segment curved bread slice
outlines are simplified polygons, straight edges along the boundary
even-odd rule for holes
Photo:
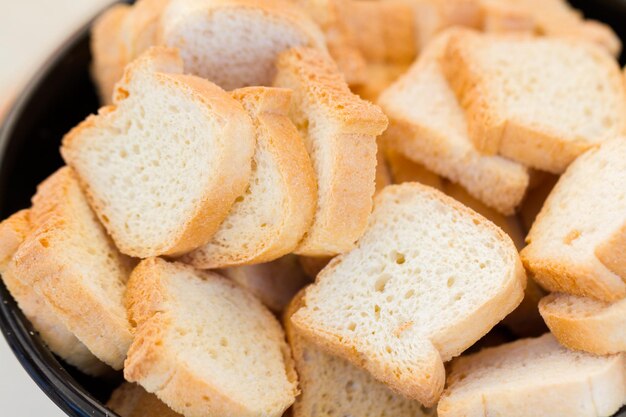
[[[545,202],[527,237],[528,245],[521,253],[525,266],[534,276],[537,282],[551,291],[593,297],[606,301],[614,301],[626,297],[626,189],[626,139],[620,137],[609,141],[579,157],[561,177]]]
[[[294,90],[290,117],[301,133],[312,160],[318,183],[318,193],[317,212],[312,226],[297,249],[295,253],[311,256],[330,256],[350,250],[365,229],[372,205],[372,198],[375,189],[376,155],[377,148],[375,138],[386,128],[387,119],[379,108],[359,98],[351,92],[333,61],[319,51],[308,48],[294,48],[280,55],[277,62],[278,72],[274,84],[279,87],[290,88]]]
[[[14,275],[8,266],[15,253],[31,231],[30,220],[30,210],[21,210],[11,216],[0,224],[0,274],[5,285],[17,303],[20,309],[49,348],[65,361],[85,373],[96,376],[106,373],[110,368],[97,359],[66,327],[46,303],[44,298],[39,295],[32,287],[22,283],[18,277]]]
[[[244,192],[249,181],[255,137],[251,120],[241,105],[227,93],[208,81],[192,76],[182,74],[182,63],[175,50],[154,47],[126,68],[124,78],[116,87],[114,106],[104,107],[69,132],[63,140],[62,154],[67,163],[75,169],[99,218],[122,252],[131,256],[144,257],[161,254],[180,254],[207,243],[227,214],[236,198]]]
[[[288,0],[265,0],[261,2],[253,0],[172,0],[162,19],[162,43],[171,47],[179,48],[187,71],[207,79],[228,90],[249,86],[262,85],[270,85],[276,71],[274,63],[279,53],[292,47],[303,46],[313,47],[326,52],[324,35],[319,28],[300,7]]]
[[[626,91],[617,62],[604,50],[588,42],[566,39],[487,35],[466,31],[459,31],[449,40],[443,67],[449,81],[467,115],[469,134],[478,149],[489,154],[498,153],[534,168],[560,174],[578,156],[588,149],[622,133],[626,125]]]
[[[138,383],[173,409],[187,417],[250,416],[279,417],[294,401],[297,385],[289,348],[284,339],[282,328],[275,318],[256,298],[225,278],[213,273],[198,271],[187,265],[167,262],[158,258],[151,258],[141,262],[133,272],[128,284],[127,304],[130,317],[135,326],[135,338],[125,363],[124,376],[129,381]]]
[[[93,58],[92,71],[92,75],[98,89],[101,103],[106,104],[110,104],[112,100],[112,93],[115,85],[122,77],[125,65],[128,61],[127,56],[127,52],[122,41],[121,29],[126,18],[131,10],[131,6],[124,4],[116,4],[107,10],[94,22],[91,35],[91,50]]]
[[[518,163],[498,156],[483,155],[477,150],[469,136],[464,112],[453,93],[438,63],[444,54],[449,39],[455,35],[456,31],[449,31],[435,39],[427,48],[409,71],[381,94],[378,102],[390,119],[390,127],[383,136],[386,145],[427,167],[428,169],[461,185],[474,197],[504,214],[513,214],[516,207],[521,201],[528,185],[529,177],[526,168]]]
[[[626,352],[626,299],[610,303],[603,302],[592,299],[557,293],[553,293],[542,299],[539,305],[540,312],[551,331],[561,344],[571,349],[580,350],[601,355],[620,352]]]
[[[432,416],[434,411],[424,409],[417,401],[411,400],[393,392],[385,385],[375,379],[366,371],[341,358],[328,354],[301,336],[293,326],[290,319],[291,315],[301,307],[302,291],[291,303],[285,313],[285,328],[293,354],[296,368],[298,372],[301,391],[293,407],[293,417],[313,417],[317,416],[338,417],[348,416],[371,417],[389,416],[400,417],[423,417]]]
[[[175,412],[162,402],[153,394],[148,393],[139,385],[125,382],[115,390],[106,405],[107,407],[121,417],[183,417],[182,415]]]
[[[445,377],[443,362],[461,353],[484,335],[518,305],[523,297],[526,278],[515,247],[508,236],[486,219],[436,190],[416,183],[409,183],[398,186],[389,186],[378,195],[368,229],[354,250],[332,260],[305,294],[303,307],[291,317],[298,331],[326,349],[366,369],[395,390],[428,406],[435,404],[443,388]]]
[[[41,296],[55,317],[89,349],[95,356],[115,369],[121,369],[132,337],[123,302],[126,282],[130,273],[131,261],[119,253],[90,208],[73,171],[67,167],[63,167],[40,185],[34,198],[30,216],[32,230],[19,247],[6,270]]]
[[[211,269],[268,262],[276,259],[294,250],[312,223],[316,204],[316,179],[311,162],[298,131],[288,118],[291,94],[290,90],[264,87],[249,87],[233,91],[231,95],[241,102],[253,121],[256,133],[256,145],[249,185],[245,193],[238,197],[231,210],[209,243],[184,256],[181,260],[203,269]]]
[[[492,416],[525,417],[530,416],[607,417],[613,415],[626,400],[626,377],[624,371],[626,364],[625,355],[597,356],[568,350],[560,346],[550,333],[538,338],[520,340],[493,348],[487,348],[478,353],[462,357],[452,362],[446,390],[439,403],[437,411],[439,417],[475,417]]]
[[[297,255],[287,255],[271,262],[261,264],[233,267],[220,270],[220,273],[234,281],[257,297],[264,304],[273,311],[278,312],[282,312],[296,293],[304,286],[310,283],[311,279],[307,276],[301,267]]]

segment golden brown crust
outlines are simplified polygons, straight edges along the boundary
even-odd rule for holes
[[[626,281],[626,220],[621,227],[617,228],[609,238],[595,249],[595,254],[602,263],[610,270]]]
[[[597,305],[594,310],[576,312],[577,302],[586,302],[580,298],[557,293],[553,293],[543,298],[539,304],[540,312],[550,330],[562,345],[574,350],[580,350],[600,355],[605,355],[626,351],[626,302],[622,300],[612,303],[593,302]],[[572,305],[572,311],[555,304],[560,298],[567,298]]]

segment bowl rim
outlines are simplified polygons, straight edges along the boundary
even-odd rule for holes
[[[2,281],[0,279],[0,329],[11,350],[21,365],[42,391],[64,412],[71,417],[120,417],[95,398],[69,374],[43,342],[19,308]],[[29,80],[16,97],[0,126],[0,160],[3,159],[17,124],[23,114],[25,108],[42,85],[59,61],[88,36],[94,21],[102,12],[111,6],[113,2],[101,9],[85,23],[81,25],[58,47],[52,52]]]

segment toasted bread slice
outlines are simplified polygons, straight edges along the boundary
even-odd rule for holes
[[[571,349],[580,350],[600,355],[622,352],[626,352],[626,299],[610,303],[599,301],[589,298],[557,293],[553,293],[542,299],[539,305],[540,311],[549,328],[561,344]]]
[[[154,395],[147,392],[139,385],[125,382],[114,391],[106,406],[111,410],[121,417],[184,417],[172,410]]]
[[[302,135],[312,160],[318,183],[318,201],[314,222],[295,253],[312,256],[330,256],[350,250],[364,231],[372,206],[372,199],[375,189],[376,156],[377,148],[375,138],[386,128],[387,119],[378,107],[359,98],[350,91],[343,77],[332,60],[315,49],[307,48],[294,48],[280,55],[277,62],[278,72],[274,84],[279,87],[292,88],[294,92],[290,116]]]
[[[238,197],[230,212],[209,243],[184,256],[181,260],[203,269],[210,269],[269,262],[293,251],[311,226],[317,202],[315,173],[303,141],[296,128],[288,118],[291,94],[290,90],[266,87],[249,87],[233,91],[232,95],[241,102],[253,121],[256,133],[256,146],[252,166],[250,184],[245,193]]]
[[[386,145],[425,166],[430,170],[455,182],[460,184],[474,197],[504,214],[512,214],[522,199],[528,184],[528,172],[522,165],[498,156],[482,155],[474,146],[469,136],[464,112],[451,90],[441,69],[439,62],[445,52],[449,39],[454,38],[458,31],[454,30],[443,34],[430,44],[410,70],[380,95],[378,102],[390,119],[390,127],[383,136]]]
[[[255,140],[253,124],[241,104],[220,88],[203,79],[183,74],[182,62],[175,50],[154,47],[126,68],[124,78],[116,87],[115,106],[104,107],[73,129],[64,137],[61,151],[65,161],[76,170],[96,213],[123,253],[138,257],[165,254],[175,255],[189,251],[208,242],[228,213],[236,198],[244,193],[250,177]]]
[[[227,279],[211,272],[202,272],[180,263],[169,263],[158,258],[143,260],[132,274],[128,284],[127,305],[130,317],[135,326],[136,335],[125,364],[124,375],[129,382],[136,382],[152,393],[174,410],[188,417],[223,416],[258,416],[279,417],[293,402],[298,387],[289,348],[284,339],[284,333],[276,318],[253,296]]]
[[[37,293],[49,308],[50,312],[98,358],[115,369],[121,369],[132,338],[131,330],[123,303],[126,282],[132,267],[131,260],[120,254],[91,210],[73,171],[65,166],[51,176],[38,187],[30,213],[31,230],[15,253],[7,268],[7,272]]]
[[[131,6],[124,4],[115,4],[94,21],[92,30],[91,43],[91,50],[93,58],[93,62],[91,68],[92,76],[98,89],[100,100],[102,104],[110,104],[112,101],[112,94],[115,84],[121,79],[125,65],[128,61],[127,56],[127,52],[123,44],[121,30],[124,21],[131,10]]]
[[[262,264],[233,267],[224,269],[219,272],[237,283],[249,291],[263,302],[267,307],[276,312],[282,312],[293,297],[301,288],[312,281],[305,273],[301,267],[297,255],[288,255],[274,261]]]
[[[325,39],[323,33],[304,11],[293,2],[286,0],[266,0],[262,2],[251,0],[172,0],[162,19],[162,42],[167,46],[179,48],[187,71],[207,79],[228,90],[249,86],[270,85],[274,77],[275,71],[274,63],[279,53],[292,47],[303,46],[316,48],[326,53]]]
[[[287,335],[293,354],[299,378],[301,393],[297,398],[293,408],[293,417],[312,417],[316,416],[341,417],[349,415],[363,417],[378,417],[387,415],[397,417],[425,417],[433,415],[434,410],[426,410],[417,401],[411,400],[393,392],[384,384],[376,380],[366,371],[341,358],[328,354],[300,335],[291,323],[290,316],[301,307],[302,291],[292,302],[285,313],[284,322]]]
[[[616,61],[604,50],[587,42],[565,39],[486,35],[460,29],[449,40],[443,67],[449,81],[467,114],[469,134],[478,149],[488,154],[498,153],[534,168],[560,174],[578,156],[588,149],[623,132],[626,125],[626,90]]]
[[[467,417],[502,416],[512,417],[545,416],[585,417],[589,416],[608,417],[617,411],[626,399],[626,381],[624,370],[626,363],[624,355],[598,356],[568,350],[560,346],[550,333],[538,338],[521,340],[459,358],[452,363],[446,390],[439,403],[437,411],[439,417],[463,416]]]
[[[304,299],[305,306],[292,316],[292,321],[301,333],[327,350],[363,367],[395,390],[428,406],[435,404],[443,388],[445,377],[443,362],[458,355],[484,335],[518,305],[523,297],[526,277],[515,247],[508,236],[490,222],[461,204],[432,188],[414,182],[396,186],[389,186],[378,195],[368,229],[354,250],[336,258],[320,273],[315,284],[307,289]]]
[[[106,373],[110,368],[97,359],[66,327],[47,304],[44,299],[30,286],[24,284],[8,267],[15,253],[31,231],[30,220],[30,210],[21,210],[0,223],[0,274],[5,285],[17,303],[20,309],[49,348],[65,361],[87,374],[96,376]]]
[[[521,253],[526,268],[532,273],[539,284],[551,291],[594,297],[600,300],[613,301],[626,297],[626,215],[626,139],[620,137],[606,142],[598,148],[590,150],[576,160],[559,180],[544,205],[527,237],[528,245]]]

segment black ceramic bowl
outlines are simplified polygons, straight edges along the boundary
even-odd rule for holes
[[[30,199],[39,183],[63,164],[58,150],[62,136],[73,126],[98,109],[98,101],[89,73],[90,57],[88,23],[66,42],[47,62],[22,93],[7,117],[0,131],[0,219],[4,219],[14,212],[30,205]],[[121,373],[105,379],[96,379],[88,377],[62,362],[49,351],[21,313],[13,299],[0,280],[0,327],[14,354],[28,373],[45,393],[70,417],[117,417],[103,405],[113,390],[122,380]],[[571,0],[574,5],[584,10],[586,15],[610,23],[621,37],[626,41],[626,0]],[[626,417],[625,407],[614,417]]]

